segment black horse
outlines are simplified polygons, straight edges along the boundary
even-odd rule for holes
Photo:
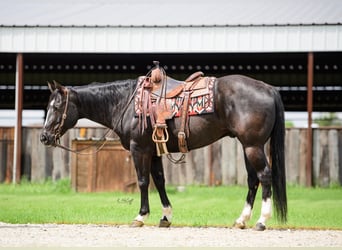
[[[218,78],[214,88],[214,113],[189,117],[189,136],[186,141],[189,150],[199,148],[212,143],[225,136],[236,137],[242,144],[246,168],[248,173],[248,191],[245,205],[239,218],[237,218],[234,225],[239,228],[245,228],[247,222],[250,218],[257,190],[260,183],[262,187],[262,203],[261,214],[256,226],[256,230],[265,230],[267,220],[271,215],[271,196],[273,190],[273,201],[277,216],[280,221],[285,222],[287,218],[287,205],[284,151],[284,138],[285,134],[284,119],[284,108],[278,91],[273,87],[263,82],[242,75],[231,75]],[[149,120],[147,128],[141,131],[141,122],[136,115],[132,99],[135,92],[138,80],[117,81],[106,83],[94,83],[84,86],[68,88],[55,82],[49,86],[52,93],[49,100],[47,115],[40,139],[44,145],[56,146],[59,139],[67,130],[73,127],[79,118],[87,118],[114,130],[121,140],[122,145],[131,152],[135,165],[141,196],[141,203],[138,216],[133,221],[132,226],[142,226],[150,211],[148,193],[150,174],[159,193],[162,205],[162,216],[159,226],[166,227],[171,225],[172,209],[165,188],[165,180],[161,157],[157,155],[155,144],[151,137],[153,129]],[[181,119],[177,117],[167,121],[167,128],[169,135],[167,146],[169,152],[179,152],[177,134],[180,127]],[[267,160],[264,145],[270,139],[271,165]]]

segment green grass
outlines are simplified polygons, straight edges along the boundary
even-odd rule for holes
[[[76,193],[72,191],[68,180],[62,180],[57,182],[48,181],[44,183],[29,183],[24,181],[19,185],[0,184],[0,221],[10,223],[43,223],[118,224],[130,224],[137,214],[140,204],[140,193],[123,193],[119,192],[97,193]],[[215,187],[187,186],[185,192],[178,192],[175,187],[170,186],[166,188],[173,206],[173,226],[226,226],[230,227],[239,215],[244,204],[244,200],[247,191],[246,187],[233,186],[229,187]],[[342,187],[337,186],[329,188],[312,188],[288,187],[288,195],[289,219],[286,225],[280,224],[272,217],[267,225],[272,228],[303,228],[342,229]],[[150,203],[151,215],[145,224],[152,225],[157,225],[161,215],[161,207],[158,194],[153,190],[150,194]],[[260,213],[260,190],[255,203],[254,215],[248,225],[253,227]]]

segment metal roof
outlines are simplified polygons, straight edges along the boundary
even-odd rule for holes
[[[342,51],[342,0],[186,0],[57,0],[0,0],[0,52],[65,53],[181,53],[264,52]]]
[[[216,26],[289,25],[342,24],[342,0],[336,0],[221,0],[98,0],[29,0],[2,0],[0,11],[0,26],[79,26],[83,27],[88,26],[92,27],[101,26],[153,26]]]

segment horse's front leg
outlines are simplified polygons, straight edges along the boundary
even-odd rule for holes
[[[151,163],[151,154],[147,153],[140,152],[135,150],[131,150],[134,163],[136,170],[138,180],[138,184],[140,191],[141,199],[141,203],[139,213],[133,221],[131,225],[133,227],[142,227],[150,212],[149,203],[148,192]]]
[[[169,227],[171,224],[172,214],[172,210],[170,202],[167,196],[166,190],[165,187],[165,180],[162,162],[162,158],[157,156],[153,156],[152,159],[151,174],[154,182],[159,194],[162,205],[162,218],[161,218],[159,226],[162,227]]]

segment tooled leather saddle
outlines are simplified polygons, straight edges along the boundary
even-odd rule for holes
[[[163,68],[159,66],[159,62],[155,61],[155,67],[145,76],[138,77],[137,91],[135,97],[135,110],[136,114],[139,118],[140,124],[142,131],[147,127],[147,117],[149,117],[153,130],[152,138],[156,145],[158,155],[164,154],[168,154],[166,143],[169,138],[167,130],[166,120],[176,117],[180,117],[181,123],[178,133],[178,145],[180,152],[184,153],[188,152],[186,139],[189,135],[189,128],[188,124],[189,116],[214,112],[213,92],[216,79],[215,77],[204,77],[203,72],[196,72],[188,77],[185,81],[179,81],[167,76]]]

